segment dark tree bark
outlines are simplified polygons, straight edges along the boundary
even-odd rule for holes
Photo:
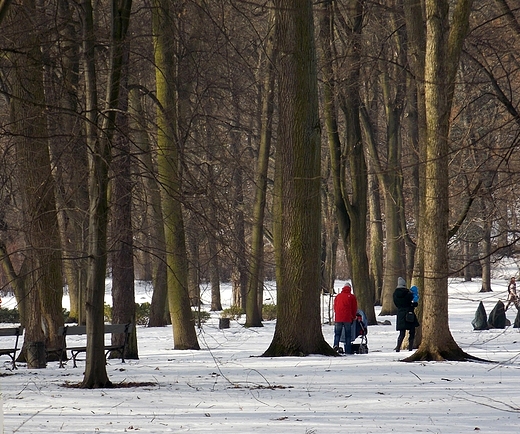
[[[95,42],[92,5],[90,0],[84,0],[82,4],[83,8],[83,33],[84,43],[87,121],[86,126],[87,142],[89,146],[89,224],[88,269],[86,303],[87,344],[85,373],[81,386],[85,388],[99,388],[112,386],[106,371],[104,348],[104,301],[107,257],[108,201],[109,170],[112,156],[112,143],[116,126],[116,115],[119,104],[120,89],[123,67],[123,43],[127,33],[132,2],[128,0],[112,0],[112,28],[111,65],[107,87],[106,109],[101,128],[104,134],[100,135],[97,129],[99,112],[96,87]]]
[[[48,104],[50,142],[51,161],[56,187],[56,196],[63,260],[63,273],[65,277],[70,301],[69,321],[85,324],[86,252],[86,240],[88,228],[88,173],[87,150],[78,111],[80,95],[79,82],[80,48],[81,43],[78,19],[68,0],[58,0],[57,7],[58,25],[56,26],[57,42],[62,49],[61,57],[56,57],[55,45],[46,44],[47,49],[44,55],[51,59],[50,63],[56,64],[55,68],[46,68],[46,97]],[[48,39],[54,37],[53,33]]]
[[[276,0],[276,38],[279,56],[278,69],[278,100],[281,104],[275,165],[275,189],[274,230],[277,290],[277,321],[273,340],[263,356],[279,356],[317,354],[336,354],[323,338],[320,314],[320,285],[321,281],[320,258],[321,235],[320,192],[321,187],[320,130],[318,111],[317,77],[312,4],[311,0]]]
[[[263,271],[264,249],[264,221],[267,191],[268,168],[272,137],[272,120],[274,108],[274,88],[275,80],[274,65],[276,61],[276,52],[274,48],[274,29],[270,27],[267,41],[266,54],[261,99],[262,103],[261,112],[260,138],[257,165],[255,177],[255,198],[253,212],[253,224],[251,238],[251,255],[246,303],[246,327],[261,327],[261,304],[259,305],[259,294],[263,285]],[[274,26],[274,16],[269,20],[270,26]]]
[[[134,138],[133,142],[136,149],[141,168],[145,174],[143,181],[145,190],[149,201],[146,205],[145,230],[147,237],[142,249],[146,249],[151,254],[152,262],[152,280],[153,290],[148,327],[163,327],[169,323],[167,301],[167,273],[165,249],[165,237],[161,205],[160,188],[157,181],[156,170],[153,163],[150,142],[148,136],[145,115],[140,98],[140,91],[138,86],[132,86],[130,90],[130,122]]]
[[[52,349],[60,347],[62,340],[58,333],[58,328],[64,324],[62,312],[63,282],[61,263],[61,254],[55,196],[55,184],[52,176],[48,143],[47,114],[43,107],[45,107],[43,64],[40,41],[40,30],[31,25],[18,36],[24,38],[21,42],[28,52],[16,51],[9,57],[13,64],[14,78],[11,105],[12,130],[15,138],[17,159],[19,167],[19,184],[24,212],[22,226],[25,230],[27,271],[31,275],[24,281],[29,285],[24,285],[25,294],[29,299],[26,321],[25,348],[34,347],[38,353],[26,358],[30,368],[41,368],[41,360],[45,361],[45,347]],[[30,17],[38,17],[39,13],[34,2],[30,0],[25,0],[19,7],[11,9],[13,22],[26,23],[33,22]]]
[[[119,108],[116,120],[118,127],[114,142],[113,162],[112,203],[111,207],[112,225],[112,324],[136,324],[136,311],[134,283],[135,279],[133,247],[134,232],[132,226],[132,193],[133,189],[131,149],[129,135],[128,110],[128,76],[129,42],[121,42],[122,66],[121,89],[119,99]],[[134,325],[125,352],[124,357],[128,359],[138,359],[137,329]],[[125,337],[123,333],[118,335],[112,335],[112,345],[123,345]],[[109,356],[119,358],[120,354],[114,353]]]

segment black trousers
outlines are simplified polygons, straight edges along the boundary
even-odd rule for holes
[[[396,351],[399,352],[405,337],[406,331],[408,330],[404,329],[402,330],[400,330],[400,331],[397,342]],[[413,344],[415,337],[415,328],[411,328],[409,331],[408,349],[411,351],[413,348]]]

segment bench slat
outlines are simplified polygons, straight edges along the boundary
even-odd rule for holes
[[[0,336],[4,337],[5,336],[19,336],[24,333],[23,332],[23,327],[19,326],[21,327],[16,327],[0,328]]]

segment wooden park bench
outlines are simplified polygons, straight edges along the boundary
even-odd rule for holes
[[[63,367],[63,362],[66,358],[66,351],[70,351],[73,362],[73,367],[77,367],[76,361],[79,353],[86,352],[86,341],[84,345],[74,345],[69,347],[67,344],[67,337],[71,336],[86,335],[86,326],[79,326],[65,326],[59,328],[59,334],[63,336],[63,340],[64,344],[60,351],[60,367]],[[124,339],[122,344],[116,345],[112,345],[112,343],[105,343],[104,349],[106,358],[112,352],[120,353],[122,363],[125,363],[124,356],[125,351],[128,344],[129,338],[133,328],[133,324],[129,323],[130,324],[105,324],[104,329],[104,334],[124,334]]]
[[[19,339],[23,334],[23,326],[18,327],[0,328],[0,337],[8,337],[12,336],[16,338],[14,338],[14,345],[10,346],[7,348],[0,348],[0,356],[7,355],[11,358],[12,364],[12,369],[17,369],[16,364],[16,354],[19,349],[18,347]]]

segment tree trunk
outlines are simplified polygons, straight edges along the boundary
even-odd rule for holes
[[[370,239],[369,245],[370,275],[373,282],[375,293],[375,305],[381,305],[382,301],[383,273],[384,256],[383,251],[383,246],[384,241],[379,187],[376,175],[369,175],[369,192],[368,196],[369,204],[369,219],[370,225],[369,229]]]
[[[337,252],[339,241],[339,231],[337,222],[335,205],[334,200],[334,193],[329,189],[328,185],[331,174],[329,169],[327,169],[328,175],[323,176],[324,180],[322,188],[322,227],[322,256],[321,260],[322,274],[322,285],[321,283],[322,294],[333,294],[336,274]],[[324,164],[323,167],[330,167],[330,164]],[[330,160],[326,157],[327,162]]]
[[[207,241],[208,245],[209,261],[208,265],[209,269],[209,277],[211,289],[211,311],[218,311],[222,310],[220,287],[219,251],[218,244],[218,219],[216,211],[216,205],[215,200],[208,200],[207,206],[210,220],[212,221],[211,229],[208,234]],[[213,165],[208,165],[207,169],[208,173],[208,197],[214,199],[215,197],[215,178]],[[211,139],[209,136],[209,127],[208,130],[207,144],[211,147]]]
[[[10,4],[11,2],[11,0],[0,0],[0,24],[6,15]]]
[[[314,354],[336,354],[323,338],[320,314],[320,254],[321,236],[320,191],[321,187],[320,166],[320,131],[318,109],[317,79],[312,4],[311,0],[275,0],[276,20],[276,39],[279,49],[278,73],[280,113],[275,165],[274,230],[277,289],[277,320],[273,340],[263,356],[288,356]]]
[[[274,108],[274,88],[275,82],[274,65],[276,61],[276,52],[274,48],[274,17],[272,12],[269,19],[270,31],[267,42],[265,61],[265,74],[263,82],[261,99],[262,103],[261,114],[260,139],[255,177],[255,198],[253,212],[253,222],[251,238],[251,255],[246,303],[246,327],[261,327],[261,307],[258,302],[258,295],[263,284],[262,266],[264,257],[264,220],[266,200],[268,172],[272,133],[272,119]]]
[[[422,233],[424,225],[425,205],[424,201],[426,184],[425,172],[426,148],[427,135],[426,120],[426,108],[424,95],[425,81],[424,83],[425,65],[426,35],[424,1],[403,0],[403,6],[406,24],[407,36],[407,60],[410,66],[414,79],[416,98],[411,101],[413,109],[411,119],[416,118],[416,127],[417,153],[416,189],[417,193],[415,216],[417,239],[413,261],[412,284],[423,290],[424,286],[424,250]],[[418,309],[415,311],[422,325],[422,317],[424,297],[420,297]],[[422,341],[422,326],[416,329],[415,345]]]
[[[119,107],[119,98],[123,64],[123,45],[128,28],[131,6],[131,0],[120,2],[113,0],[111,63],[107,87],[106,108],[104,120],[102,126],[103,135],[98,137],[96,127],[98,123],[98,109],[96,85],[95,42],[92,6],[90,0],[83,0],[85,74],[86,92],[86,113],[87,118],[86,131],[89,154],[89,230],[88,269],[86,303],[87,348],[86,355],[86,365],[82,388],[112,387],[107,375],[104,348],[104,301],[107,258],[108,198],[108,173],[111,161],[112,143],[116,125],[116,114]]]
[[[165,237],[161,205],[160,189],[156,179],[156,172],[152,159],[152,153],[147,132],[145,117],[139,95],[139,88],[134,86],[130,90],[130,103],[129,107],[131,127],[134,132],[134,143],[140,163],[146,175],[144,179],[145,189],[150,200],[146,207],[146,219],[150,227],[145,227],[148,241],[144,247],[152,253],[153,262],[152,279],[153,290],[148,327],[162,327],[169,323],[167,315],[168,311],[167,304],[167,278],[165,248]]]
[[[365,158],[365,151],[362,138],[360,119],[360,100],[359,89],[361,85],[360,76],[360,57],[361,49],[360,36],[362,31],[363,13],[363,4],[357,0],[350,0],[345,7],[350,18],[348,22],[342,21],[343,29],[349,42],[345,55],[348,61],[344,88],[340,89],[340,105],[347,127],[345,133],[345,154],[341,156],[348,164],[352,192],[349,200],[344,175],[340,173],[342,184],[340,189],[350,221],[350,226],[348,234],[343,234],[345,248],[349,253],[354,291],[357,298],[359,308],[365,312],[369,324],[377,324],[374,310],[375,292],[370,279],[367,251],[368,173]]]
[[[187,250],[188,264],[188,290],[190,302],[190,306],[199,309],[201,301],[200,288],[200,251],[201,237],[198,231],[198,227],[189,220],[186,223]]]
[[[371,163],[374,167],[384,192],[384,207],[386,235],[386,252],[383,276],[382,302],[381,315],[389,315],[397,313],[393,301],[392,295],[396,287],[398,277],[407,278],[405,241],[406,235],[406,225],[401,225],[401,217],[404,213],[404,203],[402,197],[403,179],[401,163],[402,155],[402,137],[400,133],[406,83],[406,75],[404,69],[398,65],[404,64],[406,58],[404,29],[401,25],[401,19],[398,8],[389,11],[389,24],[396,30],[388,41],[392,48],[391,61],[380,62],[381,71],[379,78],[386,121],[386,147],[382,152],[382,158],[377,155],[378,151],[374,140],[369,141],[370,147]],[[386,164],[384,167],[381,161],[386,156]]]
[[[233,226],[233,248],[235,259],[233,265],[235,300],[235,305],[245,311],[246,305],[247,283],[248,279],[247,272],[245,229],[243,169],[239,163],[232,171],[231,184],[233,198],[233,202],[232,206],[235,211],[232,216]],[[231,132],[231,142],[232,154],[238,156],[243,152],[240,149],[241,138],[238,131]],[[238,103],[234,102],[236,112],[235,117],[236,129],[240,124],[240,119]]]
[[[493,219],[490,215],[487,204],[488,200],[488,197],[482,197],[482,216],[484,216],[483,221],[482,245],[480,254],[482,258],[480,262],[482,269],[482,284],[480,292],[491,292],[491,236]]]
[[[136,308],[134,283],[135,279],[133,247],[134,234],[132,224],[132,195],[133,191],[132,166],[132,158],[130,150],[128,102],[128,77],[129,43],[121,43],[122,68],[121,89],[119,100],[119,108],[116,120],[118,127],[114,143],[112,194],[112,278],[112,324],[134,324],[124,355],[125,359],[138,359],[138,353],[136,319]],[[111,336],[111,345],[122,345],[125,338],[124,334]],[[115,352],[109,356],[119,358],[120,354]],[[124,23],[117,23],[118,28]]]
[[[68,0],[59,0],[57,5],[58,9],[58,28],[60,43],[67,54],[54,63],[61,65],[58,75],[53,68],[46,68],[46,79],[48,83],[46,93],[49,106],[49,129],[52,139],[49,143],[53,173],[56,185],[55,191],[63,259],[63,272],[67,286],[70,302],[69,320],[84,324],[85,317],[86,262],[85,258],[88,221],[88,166],[86,145],[78,119],[80,46],[79,27]],[[45,55],[52,59],[55,54],[50,48]]]
[[[40,368],[40,360],[45,360],[44,346],[54,349],[61,346],[62,338],[58,333],[58,328],[64,324],[62,312],[63,282],[61,266],[61,249],[57,219],[55,195],[55,185],[52,178],[48,142],[47,118],[45,110],[43,64],[39,36],[41,30],[31,26],[18,36],[25,39],[21,42],[27,49],[27,53],[19,52],[11,56],[14,66],[15,81],[11,103],[12,127],[15,133],[17,158],[20,170],[19,182],[24,210],[27,250],[31,287],[24,287],[32,301],[25,337],[25,345],[30,346],[39,343],[39,351],[44,353],[34,359],[36,365],[32,365],[32,360],[28,360],[29,367]],[[38,15],[35,3],[31,0],[26,0],[22,6],[16,9],[13,19],[25,23],[31,22],[30,17]]]
[[[162,210],[163,214],[166,245],[166,251],[168,298],[169,307],[173,330],[174,345],[175,349],[199,349],[194,322],[192,316],[188,291],[187,258],[184,223],[182,208],[179,141],[176,129],[177,112],[174,85],[175,81],[175,60],[173,31],[174,27],[173,15],[170,11],[171,3],[167,0],[154,0],[153,19],[157,98],[161,105],[157,113],[158,137],[158,158],[159,178],[162,188]]]
[[[472,0],[462,0],[458,1],[453,14],[451,30],[449,26],[449,0],[426,0],[426,23],[427,27],[425,77],[426,124],[427,131],[425,175],[428,182],[425,187],[425,195],[421,197],[424,203],[424,223],[420,235],[423,239],[425,287],[423,293],[422,340],[417,352],[406,360],[465,360],[471,357],[460,349],[451,335],[448,318],[448,217],[449,213],[448,194],[448,138],[455,74],[467,29]]]

